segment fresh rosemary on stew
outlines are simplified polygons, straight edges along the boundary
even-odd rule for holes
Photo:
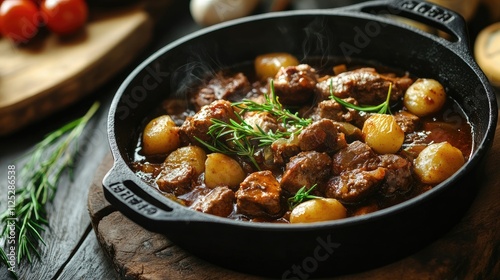
[[[196,140],[213,152],[217,152],[229,155],[234,155],[246,157],[258,169],[260,169],[254,157],[255,143],[260,147],[268,146],[278,139],[287,139],[294,135],[298,135],[303,129],[313,122],[311,119],[306,119],[299,117],[297,113],[293,113],[282,106],[274,90],[274,84],[271,79],[270,86],[270,96],[265,94],[265,102],[261,104],[251,100],[245,100],[238,102],[232,103],[232,106],[239,109],[239,113],[236,111],[237,121],[231,119],[228,123],[216,119],[212,119],[212,124],[209,129],[208,133],[213,140],[212,143],[208,143],[198,138]],[[285,130],[270,131],[266,132],[258,125],[253,126],[244,121],[242,117],[246,112],[264,112],[276,117],[277,121],[281,123]]]
[[[353,109],[359,111],[375,113],[384,114],[391,114],[390,109],[390,99],[392,88],[392,83],[390,83],[386,100],[382,103],[378,105],[370,106],[362,105],[360,106],[347,102],[333,94],[333,83],[330,79],[330,87],[329,85],[330,93],[330,98],[334,100],[338,103],[342,105],[347,108]]]
[[[306,200],[318,198],[323,198],[318,196],[310,195],[310,193],[317,185],[318,184],[314,184],[308,189],[304,186],[298,190],[296,194],[288,199],[288,205],[290,210],[292,210],[298,205],[304,201]]]

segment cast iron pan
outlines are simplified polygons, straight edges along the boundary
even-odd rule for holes
[[[487,80],[472,58],[464,21],[458,14],[430,3],[410,0],[367,2],[341,9],[290,11],[260,15],[228,22],[201,30],[163,47],[140,65],[127,77],[117,92],[110,109],[108,123],[109,140],[115,163],[103,181],[106,198],[129,218],[147,229],[164,234],[176,244],[202,258],[227,268],[248,273],[292,279],[343,274],[373,268],[401,258],[416,251],[441,235],[457,223],[469,206],[478,188],[474,182],[480,175],[482,161],[492,143],[497,117],[495,96]],[[252,61],[257,55],[270,52],[289,52],[300,58],[319,57],[330,59],[376,61],[388,66],[410,71],[417,76],[437,79],[445,86],[449,94],[461,105],[474,129],[473,153],[466,165],[453,176],[427,193],[395,206],[363,216],[334,221],[300,225],[251,223],[231,220],[194,211],[169,200],[134,174],[127,164],[131,159],[138,134],[146,119],[162,100],[172,95],[183,96],[189,86],[208,73],[246,61]],[[451,39],[444,39],[419,30],[387,17],[386,15],[398,16],[430,25],[448,33]]]

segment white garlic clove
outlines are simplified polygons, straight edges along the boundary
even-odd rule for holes
[[[191,0],[190,5],[190,11],[193,18],[196,23],[203,26],[207,26],[230,20],[246,16],[251,14],[259,4],[260,0]]]

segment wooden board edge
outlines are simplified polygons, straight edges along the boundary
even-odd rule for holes
[[[120,48],[115,47],[115,52],[111,55],[104,58],[90,65],[85,70],[66,82],[60,84],[51,90],[51,94],[41,94],[29,100],[23,100],[14,104],[5,107],[0,110],[0,137],[14,133],[24,128],[29,124],[36,123],[53,114],[75,103],[83,98],[92,94],[96,89],[122,70],[133,61],[142,50],[144,50],[151,40],[153,35],[154,23],[145,11],[144,13],[143,20],[121,43],[130,45],[126,52],[120,52]],[[94,71],[105,65],[110,65],[114,65],[111,71]],[[76,86],[81,91],[78,95],[72,94]],[[139,35],[143,40],[136,40]]]

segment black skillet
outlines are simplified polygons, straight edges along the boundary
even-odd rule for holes
[[[458,14],[430,3],[410,0],[374,1],[339,9],[290,11],[253,16],[210,27],[182,38],[162,48],[137,67],[125,80],[116,94],[109,112],[108,126],[109,140],[115,163],[103,181],[106,198],[129,218],[147,229],[164,234],[179,246],[216,264],[238,271],[287,279],[304,279],[311,276],[328,276],[355,272],[383,265],[412,253],[439,237],[457,223],[469,206],[479,186],[475,183],[481,172],[481,163],[492,143],[497,119],[497,110],[495,96],[487,80],[474,61],[469,46],[465,22]],[[474,129],[473,153],[466,165],[453,176],[425,194],[392,207],[363,216],[334,221],[299,225],[252,223],[236,221],[197,212],[182,206],[166,198],[135,175],[128,165],[134,152],[136,140],[145,120],[164,98],[175,95],[183,97],[188,86],[207,73],[246,61],[252,61],[257,55],[271,52],[289,52],[300,58],[320,57],[324,59],[339,58],[346,61],[355,60],[377,61],[387,66],[404,69],[417,76],[437,79],[445,86],[448,92],[462,107]],[[436,36],[397,21],[387,15],[415,20],[441,30],[449,35],[449,40]]]

